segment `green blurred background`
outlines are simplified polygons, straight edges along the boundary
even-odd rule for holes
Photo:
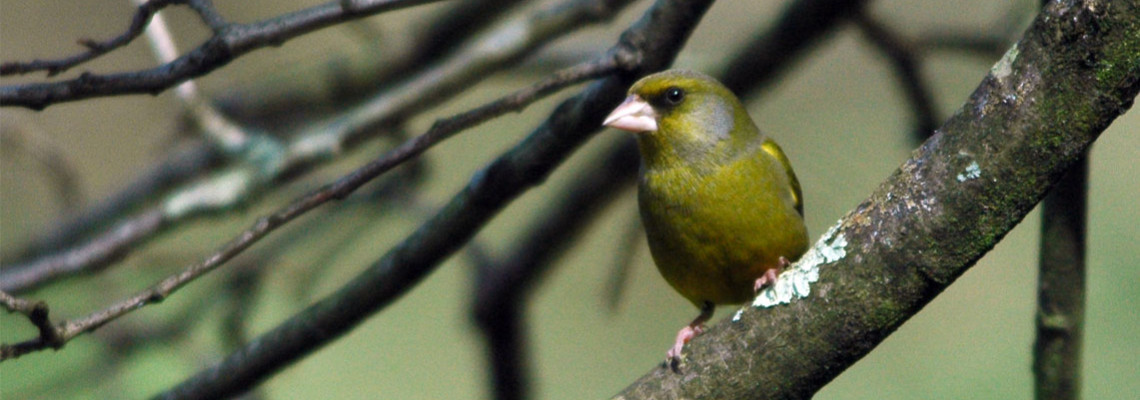
[[[865,358],[820,392],[819,399],[1030,399],[1039,216],[1035,211],[975,267]],[[775,86],[748,103],[756,121],[787,151],[803,184],[810,232],[816,237],[864,198],[910,154],[912,118],[888,62],[850,25],[815,49]],[[644,244],[638,248],[620,307],[608,310],[603,296],[626,225],[637,223],[633,192],[628,192],[554,268],[527,307],[536,399],[607,398],[658,364],[677,330],[697,312],[658,277]],[[342,398],[472,399],[489,397],[483,344],[469,317],[472,270],[465,257],[453,257],[411,293],[336,342],[277,375],[261,388],[268,398]],[[212,295],[228,271],[261,259],[244,256],[165,301],[77,339],[59,351],[40,352],[0,364],[0,398],[139,398],[166,388],[229,353],[221,329],[228,304]],[[381,210],[334,206],[306,218],[328,218],[328,225],[267,262],[265,279],[247,321],[252,335],[264,331],[345,282],[417,226],[426,213],[448,199],[480,167],[527,134],[569,91],[455,137],[427,153],[432,175],[415,207]],[[1140,393],[1140,279],[1136,196],[1140,187],[1140,114],[1134,111],[1118,119],[1093,148],[1090,189],[1087,314],[1083,370],[1085,399],[1127,398]],[[169,90],[157,96],[129,96],[62,104],[37,112],[7,108],[0,110],[5,125],[15,124],[58,145],[80,173],[82,189],[89,201],[114,192],[159,158],[181,124],[178,105]],[[373,17],[351,26],[326,29],[244,57],[198,81],[206,93],[217,96],[254,96],[285,89],[330,90],[340,76],[359,76],[441,8],[435,5]],[[73,279],[28,296],[50,302],[54,318],[82,316],[138,290],[205,255],[252,222],[300,193],[337,177],[384,150],[372,143],[227,217],[199,220],[162,237],[100,276]],[[128,1],[4,1],[0,3],[0,60],[9,61],[60,57],[77,51],[76,38],[108,38],[126,27],[133,11]],[[910,38],[932,30],[971,32],[1025,26],[1036,5],[1028,0],[935,2],[899,0],[872,2],[871,13]],[[66,213],[41,168],[9,142],[3,150],[0,234],[5,258]],[[770,25],[786,2],[738,2],[714,4],[675,65],[713,72],[754,32]],[[503,254],[589,157],[623,135],[607,130],[590,142],[544,185],[525,194],[482,231],[476,239],[492,253]],[[956,110],[997,58],[943,51],[926,56],[923,71],[934,91],[940,120]],[[542,77],[541,61],[515,72],[495,75],[460,97],[411,121],[410,130],[421,133],[433,121],[521,87]],[[638,2],[605,27],[590,28],[545,48],[534,60],[584,58],[604,50],[650,3]],[[249,22],[320,3],[316,1],[218,1],[221,14],[236,22]],[[171,340],[138,342],[123,353],[107,345],[122,333],[189,316],[195,321]],[[155,65],[142,39],[79,70],[111,72]],[[191,13],[175,7],[167,16],[184,49],[196,45],[208,34]],[[0,339],[8,343],[32,337],[34,330],[22,317],[0,315]],[[43,79],[36,75],[4,79],[4,84]],[[299,234],[287,228],[275,236]]]

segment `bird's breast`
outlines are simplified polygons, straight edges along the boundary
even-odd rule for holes
[[[644,170],[639,183],[639,200],[642,218],[654,260],[665,279],[684,296],[694,302],[739,303],[751,298],[753,281],[767,269],[777,267],[779,257],[796,258],[806,249],[806,231],[802,219],[780,187],[783,183],[779,177],[752,163],[741,163],[701,171],[683,168]]]

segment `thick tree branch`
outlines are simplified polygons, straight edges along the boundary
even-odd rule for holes
[[[389,11],[439,0],[337,0],[278,17],[248,24],[224,24],[214,18],[204,18],[216,31],[214,36],[195,49],[172,62],[147,70],[107,74],[82,73],[78,78],[55,82],[8,85],[0,87],[0,106],[19,106],[38,109],[57,103],[96,97],[130,94],[157,94],[188,79],[204,75],[251,51],[268,46],[276,46],[301,35],[346,21],[357,19]],[[140,34],[146,22],[159,7],[153,9],[143,6],[128,32],[122,36],[124,44]],[[64,66],[75,65],[92,57],[64,64]],[[162,6],[175,2],[159,1]],[[6,67],[16,71],[24,68]]]
[[[629,72],[595,82],[579,95],[563,102],[544,123],[521,143],[475,175],[468,185],[442,210],[401,243],[344,287],[251,342],[215,366],[203,371],[158,398],[218,398],[243,392],[271,376],[281,369],[346,333],[367,317],[382,309],[414,286],[446,258],[465,243],[500,210],[528,188],[538,184],[574,150],[597,130],[604,115],[619,102],[627,87],[638,77],[669,65],[710,3],[706,1],[660,1],[637,23],[623,34],[620,42],[608,56],[634,62]]]
[[[804,258],[781,276],[781,284],[760,294],[754,306],[743,309],[735,319],[718,324],[689,344],[688,361],[680,374],[657,367],[618,395],[620,399],[671,398],[807,398],[871,350],[982,257],[1039,202],[1050,188],[1111,122],[1131,106],[1140,88],[1140,8],[1137,2],[1052,1],[1019,42],[1000,60],[960,110],[948,121],[864,202],[840,221]]]

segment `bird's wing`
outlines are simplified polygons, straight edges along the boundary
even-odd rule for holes
[[[803,216],[803,204],[801,188],[797,178],[790,166],[790,162],[780,147],[773,141],[769,138],[765,138],[761,147],[763,151],[776,158],[778,162],[782,165],[787,175],[792,191],[791,195],[794,201],[795,208],[800,215]]]

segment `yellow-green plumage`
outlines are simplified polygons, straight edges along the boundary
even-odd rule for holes
[[[639,191],[640,210],[653,257],[662,276],[681,294],[703,310],[701,315],[678,334],[677,343],[669,353],[670,360],[677,358],[684,343],[700,331],[704,321],[712,316],[711,304],[739,303],[752,299],[758,279],[783,266],[782,262],[798,259],[808,247],[800,187],[787,158],[778,145],[759,131],[736,96],[712,77],[689,71],[667,71],[645,77],[631,87],[628,99],[605,120],[607,125],[635,132],[642,157]]]
[[[684,91],[684,99],[674,107],[664,104],[653,106],[660,113],[657,131],[637,135],[643,159],[639,188],[640,208],[654,259],[662,275],[679,292],[699,307],[706,301],[716,304],[741,303],[754,297],[754,282],[768,269],[780,267],[780,256],[793,261],[807,249],[806,229],[803,222],[800,187],[783,152],[776,143],[762,135],[739,101],[728,89],[709,77],[686,71],[670,71],[645,77],[629,90],[652,104],[670,88],[678,88]]]

